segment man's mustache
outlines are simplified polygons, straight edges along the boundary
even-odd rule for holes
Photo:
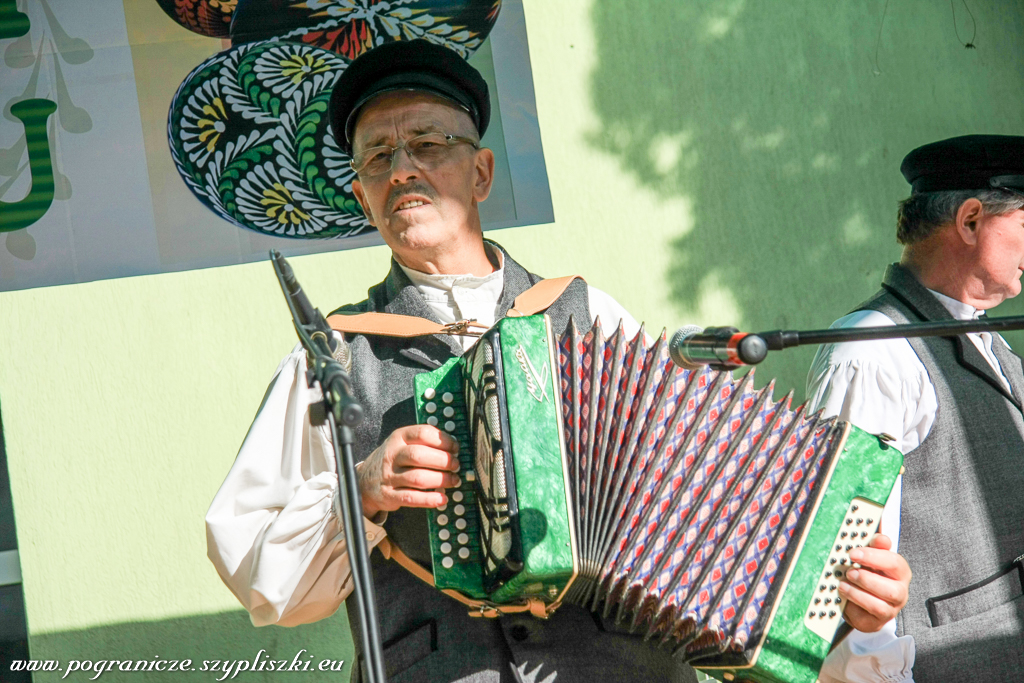
[[[387,210],[390,212],[394,210],[403,195],[414,194],[420,195],[427,198],[432,203],[436,203],[437,194],[430,186],[422,182],[411,183],[395,187],[389,192],[387,202]]]

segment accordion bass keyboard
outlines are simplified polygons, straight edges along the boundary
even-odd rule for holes
[[[427,514],[435,584],[500,606],[529,598],[577,604],[656,644],[671,647],[676,656],[721,679],[767,683],[813,683],[838,626],[844,606],[836,591],[852,548],[868,542],[903,461],[899,452],[852,426],[790,409],[790,397],[772,402],[772,384],[755,391],[752,374],[734,380],[729,372],[680,370],[670,362],[664,333],[649,346],[642,332],[630,341],[620,331],[606,339],[597,325],[581,334],[572,326],[555,336],[545,315],[501,320],[465,355],[415,379],[416,419],[451,433],[459,441],[462,485],[450,491],[447,507]]]

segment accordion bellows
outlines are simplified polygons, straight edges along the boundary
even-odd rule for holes
[[[572,325],[558,336],[544,316],[501,320],[464,357],[416,378],[416,404],[419,421],[438,425],[460,440],[464,486],[450,494],[449,506],[428,515],[436,587],[452,589],[502,605],[529,597],[582,605],[644,638],[672,648],[679,658],[727,677],[761,681],[813,681],[843,611],[833,583],[847,563],[842,553],[866,542],[878,519],[856,517],[852,510],[881,509],[902,463],[901,454],[849,425],[790,409],[791,395],[779,402],[772,401],[773,384],[755,390],[752,372],[736,380],[727,372],[681,370],[671,362],[664,333],[649,346],[642,331],[630,341],[619,331],[606,340],[598,324],[582,334]]]

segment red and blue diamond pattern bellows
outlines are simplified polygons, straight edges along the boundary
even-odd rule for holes
[[[817,490],[844,434],[843,425],[790,409],[790,395],[780,402],[772,401],[773,384],[755,391],[752,372],[739,380],[724,372],[683,370],[671,363],[664,333],[649,346],[642,331],[629,341],[620,330],[607,339],[598,325],[581,334],[572,325],[557,341],[564,435],[574,503],[581,572],[565,599],[595,610],[625,628],[674,647],[678,655],[689,660],[725,652],[742,652],[763,635],[773,584],[792,560],[800,531],[807,521],[808,502]]]

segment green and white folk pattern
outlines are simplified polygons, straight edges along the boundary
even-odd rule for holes
[[[337,35],[331,43],[322,45],[353,59],[364,51],[387,41],[425,39],[452,49],[467,59],[480,45],[489,33],[500,10],[501,0],[457,1],[392,0],[388,2],[377,2],[373,0],[298,0],[291,5],[293,9],[310,11],[309,18],[317,23],[283,34],[284,38],[319,44],[344,27],[347,40],[339,41]]]
[[[205,61],[187,77],[172,100],[168,128],[172,157],[185,183],[204,205],[237,226],[275,235],[298,238],[351,237],[371,229],[350,190],[355,175],[348,166],[348,158],[336,145],[328,120],[330,90],[348,63],[330,51],[294,43],[270,40],[235,46]]]

